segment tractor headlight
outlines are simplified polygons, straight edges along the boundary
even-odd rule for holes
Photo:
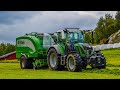
[[[92,46],[91,46],[87,44],[83,44],[83,48],[86,50],[93,50]]]

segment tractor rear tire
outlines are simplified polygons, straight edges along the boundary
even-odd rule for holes
[[[64,66],[60,65],[60,57],[55,49],[56,48],[52,48],[48,51],[48,55],[47,60],[49,69],[54,70],[60,70],[60,71],[64,69]]]
[[[32,61],[34,60],[30,59],[29,59],[25,56],[23,54],[20,58],[20,65],[21,69],[32,69],[33,67]]]
[[[82,60],[79,55],[80,54],[69,54],[67,57],[67,69],[70,71],[74,72],[78,72],[82,70]]]

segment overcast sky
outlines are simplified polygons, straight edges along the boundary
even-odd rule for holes
[[[100,17],[106,15],[104,14],[109,13],[115,17],[116,11],[0,11],[0,43],[3,42],[11,43],[15,44],[16,37],[23,35],[30,32],[54,32],[64,28],[73,28],[75,27],[83,29],[94,29],[96,26],[97,22]]]

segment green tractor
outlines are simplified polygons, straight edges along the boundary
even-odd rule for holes
[[[105,68],[106,66],[106,60],[104,56],[101,52],[97,51],[94,51],[91,45],[87,43],[84,43],[84,31],[80,30],[78,29],[80,28],[66,28],[63,30],[57,31],[57,32],[53,34],[57,37],[57,41],[55,45],[50,46],[49,50],[48,48],[47,56],[47,60],[49,68],[53,70],[64,70],[62,69],[66,68],[70,71],[77,72],[83,70],[81,69],[86,69],[86,68],[88,64],[93,68],[100,68],[98,69]]]

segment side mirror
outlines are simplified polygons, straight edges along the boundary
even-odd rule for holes
[[[82,32],[81,32],[83,36],[84,34],[83,30]]]
[[[89,44],[91,47],[92,43],[92,40],[90,40]]]
[[[92,31],[92,40],[94,37],[94,31]]]
[[[92,43],[92,41],[91,39],[89,43]]]
[[[66,38],[64,36],[64,31],[62,31],[61,34],[62,35],[61,39],[62,39]]]

